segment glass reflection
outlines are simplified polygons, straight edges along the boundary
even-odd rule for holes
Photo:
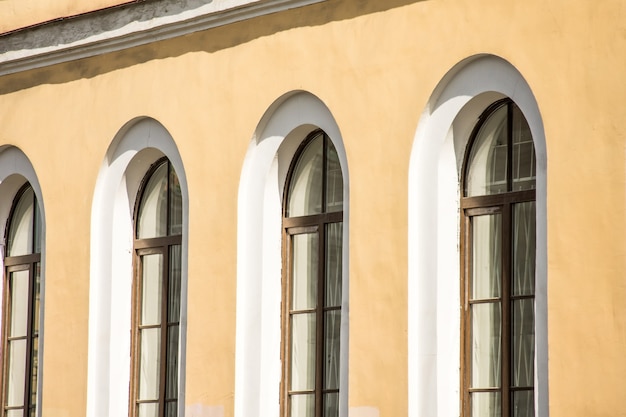
[[[29,270],[23,270],[10,273],[10,326],[9,337],[27,336],[28,317],[29,281]]]
[[[333,310],[325,312],[325,351],[325,367],[324,372],[325,378],[324,389],[339,389],[339,372],[340,340],[341,312],[338,310]]]
[[[471,394],[471,401],[472,417],[497,417],[501,416],[501,394],[497,392],[475,392]]]
[[[163,162],[154,172],[147,183],[143,192],[139,208],[137,234],[137,238],[149,238],[166,236],[167,232],[167,211],[168,193],[167,186],[168,164]]]
[[[512,177],[513,181],[512,191],[518,191],[531,189],[535,189],[536,167],[536,161],[533,141],[529,126],[521,111],[517,106],[513,105],[513,123],[512,132],[513,138],[512,167],[513,173]]]
[[[535,281],[536,227],[535,201],[514,204],[513,222],[512,228],[513,230],[513,286],[513,295],[530,295],[534,294]]]
[[[324,395],[324,417],[338,417],[339,413],[339,393],[328,393]]]
[[[142,255],[142,265],[143,271],[142,280],[141,323],[143,325],[161,324],[161,301],[163,261],[162,254]]]
[[[168,327],[167,342],[167,363],[166,376],[166,399],[173,399],[177,398],[178,390],[178,357],[179,335],[179,326],[175,325]]]
[[[340,164],[337,152],[331,140],[327,140],[327,159],[325,192],[326,202],[326,212],[337,212],[343,210],[343,178]]]
[[[315,334],[316,330],[316,325],[315,313],[305,313],[303,314],[294,314],[291,318],[291,351],[290,355],[291,359],[291,385],[290,389],[296,391],[311,390],[315,388],[315,362],[316,340]]]
[[[472,146],[468,163],[469,168],[466,180],[465,196],[473,196],[503,193],[507,191],[507,157],[508,149],[507,106],[504,105],[491,114],[487,120],[481,127]]]
[[[290,417],[314,417],[315,413],[315,398],[313,394],[300,394],[296,395],[291,395],[291,404]]]
[[[172,401],[174,402],[170,402],[166,403],[165,410],[165,417],[175,417],[179,414],[177,413],[178,409],[178,405],[177,401]]]
[[[143,403],[137,405],[138,415],[138,417],[158,417],[158,403]]]
[[[471,307],[471,321],[472,325],[471,330],[471,355],[472,361],[471,376],[473,388],[493,388],[500,387],[501,375],[501,311],[500,302],[495,303],[473,304]]]
[[[334,223],[326,225],[326,242],[325,291],[325,307],[341,306],[342,290],[342,263],[343,223]]]
[[[33,247],[34,227],[35,227],[33,214],[35,209],[35,198],[32,188],[28,187],[21,195],[16,205],[12,214],[7,245],[7,256],[20,256],[33,253]]]
[[[501,214],[478,216],[472,218],[472,262],[471,295],[471,300],[494,298],[499,297],[501,293],[501,252],[502,248],[501,237]]]
[[[534,299],[522,299],[520,300],[514,300],[512,306],[512,359],[512,382],[514,387],[529,387],[534,385],[534,348],[535,344],[534,335]]]
[[[168,322],[178,322],[180,317],[181,278],[181,245],[172,245],[170,248],[169,269],[170,267],[169,278],[168,305]]]
[[[170,199],[169,214],[170,218],[169,223],[169,235],[173,235],[182,234],[182,194],[179,179],[174,169],[170,164],[169,181],[169,187]]]
[[[149,328],[140,331],[140,348],[139,375],[139,400],[153,400],[158,399],[159,378],[160,348],[160,328]]]
[[[322,212],[323,146],[323,134],[320,133],[317,137],[310,142],[300,156],[297,162],[291,181],[288,195],[289,199],[287,215],[291,217],[318,214]]]
[[[534,409],[534,394],[532,390],[527,390],[523,391],[517,391],[513,393],[513,402],[512,407],[513,413],[513,417],[534,417],[535,414]]]
[[[8,363],[6,387],[6,395],[5,402],[6,406],[24,406],[24,390],[26,377],[25,373],[26,363],[26,339],[21,339],[17,340],[12,340],[8,342]]]
[[[292,264],[292,290],[291,310],[302,310],[315,308],[317,304],[318,262],[318,243],[319,239],[317,233],[294,235],[292,238],[293,245]]]

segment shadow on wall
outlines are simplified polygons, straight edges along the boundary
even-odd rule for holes
[[[0,94],[6,94],[42,84],[60,84],[84,78],[90,78],[113,71],[154,60],[176,57],[193,52],[204,52],[211,53],[244,44],[253,40],[298,27],[317,26],[401,7],[411,4],[425,2],[429,0],[386,0],[382,1],[360,0],[329,0],[314,5],[293,9],[278,13],[263,16],[176,38],[153,43],[103,55],[51,66],[6,76],[0,86]],[[81,15],[75,19],[84,19],[86,15]]]

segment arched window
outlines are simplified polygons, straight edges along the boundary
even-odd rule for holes
[[[3,416],[10,417],[36,416],[39,339],[39,328],[41,240],[42,221],[36,197],[31,186],[27,184],[20,189],[15,199],[9,219],[6,247],[4,291],[4,334],[3,357],[4,370],[2,387],[3,405]]]
[[[343,194],[343,177],[336,150],[328,136],[320,129],[308,136],[296,154],[288,175],[283,219],[284,239],[283,324],[283,342],[282,415],[286,417],[337,417],[339,408],[340,352],[340,334],[342,291]]]
[[[178,408],[178,373],[181,282],[182,202],[180,185],[176,173],[167,159],[163,157],[150,168],[141,186],[135,214],[135,241],[136,269],[135,276],[132,357],[133,375],[131,415],[138,417],[176,417]]]
[[[535,155],[533,141],[528,124],[518,107],[509,98],[495,103],[484,112],[474,130],[464,164],[461,226],[462,266],[462,358],[463,416],[470,417],[486,416],[525,417],[534,416],[535,346],[535,327],[534,318],[536,231],[535,196]]]

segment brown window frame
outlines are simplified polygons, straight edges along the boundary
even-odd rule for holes
[[[290,416],[290,394],[315,394],[315,417],[323,417],[323,400],[324,394],[333,393],[339,394],[341,387],[334,389],[324,389],[325,320],[323,315],[327,311],[342,311],[342,306],[326,307],[325,299],[326,226],[331,224],[338,223],[343,223],[343,211],[325,212],[326,205],[327,145],[331,140],[323,130],[317,129],[309,134],[302,142],[296,151],[289,168],[284,189],[282,226],[283,242],[282,309],[282,326],[281,349],[282,373],[280,395],[280,415],[286,417]],[[323,135],[323,142],[322,197],[322,213],[295,217],[288,217],[289,188],[299,160],[309,143],[316,139],[319,135]],[[295,314],[306,312],[315,312],[316,319],[315,386],[314,390],[298,391],[290,391],[291,360],[290,355],[291,339],[290,318]],[[317,287],[317,301],[315,309],[304,310],[291,310],[292,289],[290,284],[291,278],[293,237],[298,235],[317,232],[318,238]]]
[[[38,370],[34,388],[32,384],[33,360],[34,339],[37,338],[38,348],[42,347],[40,337],[42,324],[40,321],[38,333],[33,333],[33,323],[35,319],[35,314],[40,315],[40,310],[33,311],[33,305],[37,296],[42,297],[39,286],[39,294],[35,294],[35,279],[37,268],[41,268],[41,252],[35,252],[37,232],[33,226],[32,236],[33,246],[31,254],[15,256],[5,256],[4,262],[3,301],[3,307],[4,317],[2,325],[3,342],[2,347],[2,359],[1,392],[3,416],[10,410],[22,410],[29,415],[32,411],[37,409],[38,392],[37,387],[39,376],[40,364],[36,364]],[[26,351],[24,381],[24,405],[19,407],[6,407],[8,361],[7,357],[9,338],[9,327],[11,312],[11,295],[9,279],[11,272],[29,271],[28,288],[28,311],[26,337],[17,337],[12,340],[26,339]],[[8,241],[11,230],[10,229],[17,205],[25,192],[33,187],[27,182],[16,193],[6,224],[5,233],[6,250],[8,251]],[[33,189],[34,200],[33,219],[33,225],[36,225],[39,206]],[[41,279],[41,270],[39,270],[39,279]],[[33,393],[35,397],[33,402]]]
[[[177,321],[169,321],[168,303],[170,283],[170,249],[174,246],[182,246],[182,234],[169,235],[169,226],[167,231],[168,235],[149,238],[137,238],[140,207],[146,187],[153,175],[163,164],[167,164],[168,189],[167,194],[167,224],[169,225],[171,213],[170,209],[169,174],[173,168],[170,161],[166,157],[162,157],[151,165],[141,182],[135,203],[133,228],[134,268],[132,299],[132,308],[131,365],[131,379],[130,388],[131,396],[129,416],[138,416],[137,405],[144,403],[155,403],[155,401],[138,399],[139,392],[140,338],[140,330],[154,328],[160,328],[159,396],[158,402],[158,417],[165,416],[167,403],[176,402],[178,408],[180,382],[177,378],[176,398],[166,398],[166,389],[168,349],[168,327],[178,326],[179,331],[177,348],[180,356],[180,313]],[[159,325],[141,325],[142,289],[143,266],[141,258],[146,255],[153,255],[160,254],[163,260],[161,278],[161,320]],[[178,362],[176,372],[180,374],[180,364]]]
[[[513,417],[511,394],[516,391],[532,391],[535,396],[535,386],[513,387],[511,378],[512,334],[512,318],[511,307],[512,301],[522,299],[535,299],[535,291],[530,295],[513,295],[510,287],[513,263],[512,241],[513,209],[515,204],[536,201],[536,188],[519,191],[512,191],[513,178],[512,159],[513,148],[512,143],[512,115],[515,104],[512,100],[505,98],[490,105],[480,116],[473,130],[465,152],[461,180],[461,196],[460,200],[461,216],[460,232],[461,240],[460,250],[461,262],[461,389],[461,417],[472,417],[470,394],[474,392],[501,392],[501,417]],[[471,151],[479,135],[480,129],[491,116],[503,106],[507,106],[507,168],[507,192],[476,196],[466,196],[467,174],[469,170]],[[500,388],[471,389],[471,369],[472,365],[471,350],[472,331],[470,305],[484,303],[490,303],[497,300],[501,303],[501,363]],[[470,291],[472,263],[472,235],[471,218],[489,214],[501,214],[501,264],[500,297],[470,301]]]

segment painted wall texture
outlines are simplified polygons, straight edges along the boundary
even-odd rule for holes
[[[624,376],[626,372],[626,157],[626,82],[626,6],[622,1],[512,0],[395,0],[377,1],[329,0],[319,4],[293,9],[138,47],[0,77],[0,145],[15,145],[28,156],[40,180],[46,215],[46,283],[42,415],[48,417],[84,417],[87,398],[91,207],[97,176],[108,147],[120,128],[135,117],[148,116],[162,123],[174,139],[185,166],[189,195],[188,311],[186,397],[188,416],[234,416],[235,388],[238,196],[242,165],[257,125],[273,101],[289,91],[304,90],[316,95],[333,114],[344,141],[350,175],[350,299],[349,404],[352,416],[400,417],[409,415],[408,350],[408,175],[411,150],[420,117],[435,87],[447,72],[464,58],[488,53],[505,59],[522,74],[535,96],[543,121],[547,146],[547,175],[549,412],[551,417],[625,416]],[[0,32],[87,10],[82,2],[0,1]],[[87,8],[102,8],[118,1],[92,1]]]

